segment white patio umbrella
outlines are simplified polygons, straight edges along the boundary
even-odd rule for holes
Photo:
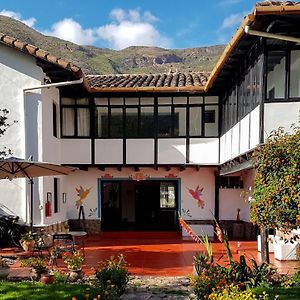
[[[32,230],[33,222],[33,177],[48,176],[63,175],[67,175],[76,170],[77,168],[68,167],[50,163],[40,162],[22,159],[14,157],[10,157],[8,158],[0,160],[0,179],[7,179],[11,180],[15,178],[28,178],[31,186],[30,205],[30,226]]]

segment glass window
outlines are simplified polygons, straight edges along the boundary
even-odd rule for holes
[[[76,104],[79,105],[89,105],[89,99],[87,98],[80,98],[76,100]]]
[[[122,98],[110,98],[110,105],[116,105],[123,106],[124,103],[124,99]]]
[[[289,94],[290,92],[290,97],[300,97],[300,50],[291,51],[290,79],[290,87]]]
[[[201,136],[202,134],[201,126],[202,114],[202,108],[200,107],[190,107],[189,112],[189,132],[190,136]]]
[[[201,96],[190,96],[189,99],[189,103],[192,104],[202,104],[203,102],[203,97]]]
[[[89,109],[87,108],[78,108],[77,111],[77,127],[78,125],[77,131],[78,129],[77,135],[80,136],[89,136],[90,134],[90,120]]]
[[[158,136],[161,137],[167,137],[172,136],[172,120],[171,107],[167,106],[160,106],[162,107],[158,107]]]
[[[95,98],[95,105],[108,105],[108,98]]]
[[[187,104],[187,97],[173,97],[173,103],[176,104]]]
[[[74,136],[75,134],[75,109],[70,107],[63,107],[62,110],[62,135],[65,136]]]
[[[126,122],[125,126],[126,130],[126,136],[129,137],[137,137],[138,135],[138,108],[126,108]]]
[[[218,134],[218,106],[208,106],[205,108],[204,117],[204,124],[205,136],[217,136]]]
[[[171,104],[172,102],[172,98],[170,97],[158,97],[158,104]]]
[[[218,104],[218,96],[205,96],[205,103],[208,104]]]
[[[152,107],[141,107],[140,118],[140,136],[143,137],[153,137],[154,135],[154,108]]]
[[[123,109],[121,108],[111,108],[111,112],[110,129],[110,137],[114,138],[118,138],[123,137]]]
[[[108,137],[108,108],[106,107],[96,107],[96,123],[97,121],[96,128],[97,129],[96,133],[98,137]]]
[[[284,98],[285,96],[285,65],[286,63],[285,52],[275,51],[273,52],[268,52],[267,59],[267,99],[273,99]]]
[[[53,136],[56,137],[57,137],[57,104],[53,102],[52,105],[52,116],[53,132]]]
[[[143,105],[153,105],[154,103],[154,98],[152,97],[141,97],[140,99],[140,103]]]
[[[175,187],[174,183],[166,182],[161,182],[160,185],[160,208],[176,208],[175,193]]]
[[[174,136],[185,136],[186,134],[186,108],[184,107],[175,107],[174,110]]]
[[[76,102],[74,98],[67,98],[63,97],[65,98],[61,98],[61,104],[64,105],[75,105],[76,103]]]
[[[139,103],[139,98],[125,98],[125,104],[128,105],[138,105]]]

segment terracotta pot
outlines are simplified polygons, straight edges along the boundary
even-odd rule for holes
[[[9,267],[5,267],[4,269],[4,267],[0,267],[0,279],[2,279],[2,280],[7,278],[10,272],[10,268]]]
[[[54,279],[55,279],[53,274],[42,274],[40,279],[40,283],[41,282],[45,284],[52,284],[54,283]]]
[[[25,240],[21,241],[21,245],[24,251],[27,252],[32,252],[35,244],[35,241],[23,241]]]

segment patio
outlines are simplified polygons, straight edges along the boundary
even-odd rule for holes
[[[84,237],[85,249],[85,261],[83,269],[86,275],[93,275],[93,269],[96,265],[98,261],[106,259],[113,255],[123,254],[128,264],[129,271],[133,275],[174,276],[185,276],[192,273],[193,256],[199,251],[204,250],[203,246],[189,240],[184,240],[178,233],[168,232],[106,232],[99,235],[91,235]],[[249,261],[252,257],[258,261],[260,255],[257,251],[257,246],[255,241],[241,241],[239,247],[237,241],[230,242],[234,258],[237,260],[240,255],[245,255]],[[274,255],[270,254],[271,262],[281,273],[293,274],[300,265],[298,261],[289,261],[283,262],[274,259]],[[214,256],[221,259],[217,262],[222,265],[227,264],[224,245],[215,241],[213,245]],[[29,271],[25,268],[21,268],[18,261],[11,269],[10,277],[29,277]],[[0,249],[0,255],[7,256],[22,256],[23,252],[16,252],[15,248]],[[58,269],[64,269],[63,262],[59,258],[58,263]]]

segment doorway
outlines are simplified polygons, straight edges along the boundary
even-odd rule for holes
[[[99,187],[101,191],[101,200],[101,226],[103,231],[124,230],[165,231],[176,231],[179,229],[178,224],[178,180],[146,180],[142,181],[124,180],[100,180]]]

